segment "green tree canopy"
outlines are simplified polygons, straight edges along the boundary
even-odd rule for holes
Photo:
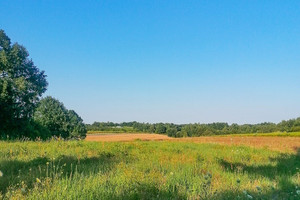
[[[60,136],[64,138],[70,138],[68,137],[74,138],[74,137],[78,138],[82,138],[86,136],[86,129],[83,121],[75,111],[71,110],[67,110],[63,104],[56,99],[52,97],[48,96],[48,97],[44,98],[39,102],[38,106],[35,111],[34,116],[34,121],[40,125],[47,128],[53,136]]]
[[[73,110],[68,110],[67,115],[67,119],[68,129],[70,133],[70,137],[75,138],[73,137],[80,138],[84,138],[86,136],[87,130],[85,126],[81,117]]]
[[[25,122],[26,124],[32,115],[37,102],[41,96],[46,90],[47,85],[46,76],[43,71],[41,71],[34,65],[33,61],[29,58],[29,54],[25,47],[17,43],[11,44],[10,38],[6,35],[4,31],[0,29],[0,133],[11,134],[19,134],[18,132],[22,130]],[[11,136],[15,137],[17,136],[13,135]]]

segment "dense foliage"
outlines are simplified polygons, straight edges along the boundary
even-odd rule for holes
[[[34,116],[34,121],[39,124],[48,129],[52,134],[52,136],[60,136],[64,138],[72,137],[81,138],[86,136],[86,129],[83,121],[75,111],[71,110],[67,110],[63,104],[56,99],[49,96],[40,101],[35,111]]]
[[[29,54],[23,46],[16,43],[15,44],[11,44],[10,38],[6,35],[4,31],[0,29],[0,124],[1,122],[0,133],[4,134],[4,133],[8,134],[12,137],[17,137],[23,134],[28,133],[32,126],[30,119],[33,113],[36,104],[41,96],[46,90],[47,85],[46,76],[43,71],[41,71],[36,67],[31,59],[29,59]]]
[[[46,100],[41,102],[33,120],[33,114],[43,93],[45,92],[48,84],[46,80],[46,75],[35,66],[33,62],[29,57],[29,54],[23,46],[16,43],[12,45],[10,39],[4,31],[0,29],[0,138],[12,139],[24,137],[33,139],[38,138],[45,139],[55,135],[60,135],[63,137],[81,137],[85,136],[86,130],[81,118],[77,115],[75,111],[69,111],[64,108],[62,104],[58,103],[52,106],[58,106],[54,108],[50,106],[47,115],[41,107]],[[38,115],[37,113],[41,113],[45,115]],[[53,122],[56,122],[51,124],[49,120]]]
[[[120,130],[124,132],[142,132],[153,133],[166,134],[172,137],[191,137],[196,136],[217,135],[234,134],[257,133],[269,133],[277,131],[285,132],[289,132],[300,131],[300,118],[280,122],[279,124],[271,123],[249,124],[238,125],[238,124],[219,123],[199,124],[198,123],[192,124],[181,124],[179,125],[171,123],[159,123],[151,124],[147,123],[131,122],[116,123],[110,122],[95,122],[92,124],[86,126],[89,131],[116,131]]]

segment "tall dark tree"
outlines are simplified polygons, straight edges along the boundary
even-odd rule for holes
[[[47,85],[46,76],[43,71],[41,71],[34,65],[33,61],[29,58],[29,54],[25,47],[17,43],[11,44],[10,38],[6,35],[4,31],[0,29],[0,133],[11,134],[17,134],[28,120],[32,115],[37,102],[41,96],[46,90]]]

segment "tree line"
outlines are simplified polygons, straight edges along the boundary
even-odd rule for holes
[[[300,131],[300,118],[281,121],[280,123],[270,123],[268,122],[256,124],[246,124],[240,125],[235,123],[230,125],[227,123],[218,122],[214,123],[202,124],[199,123],[189,124],[158,123],[151,124],[149,123],[142,123],[134,121],[132,122],[115,123],[111,122],[95,122],[92,124],[87,124],[87,131],[115,131],[122,130],[122,132],[139,132],[152,133],[165,134],[171,137],[190,137],[201,136],[218,135],[235,134],[258,133],[284,132],[295,132]]]
[[[29,58],[29,54],[25,47],[17,43],[12,44],[10,38],[5,34],[4,30],[0,30],[0,139],[13,139],[25,137],[35,139],[35,138],[46,139],[55,136],[66,138],[75,138],[85,137],[86,133],[86,128],[81,118],[75,111],[66,109],[63,103],[52,97],[48,97],[41,99],[42,94],[47,90],[48,82],[47,83],[45,72],[40,70],[35,66],[33,61]]]

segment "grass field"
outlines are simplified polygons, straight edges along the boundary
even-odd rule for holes
[[[252,133],[240,134],[236,134],[218,135],[219,136],[227,137],[231,137],[250,136],[256,137],[259,136],[269,136],[290,137],[300,137],[300,132],[273,132],[271,133]],[[107,135],[124,134],[155,134],[153,133],[146,133],[132,132],[114,131],[88,131],[88,135]]]
[[[94,135],[88,135],[86,139],[88,141],[115,142],[126,142],[138,140],[147,141],[162,141],[183,142],[206,143],[220,144],[231,145],[242,145],[260,148],[275,150],[283,152],[289,151],[291,152],[296,151],[296,149],[300,147],[300,137],[284,137],[270,136],[266,137],[262,135],[258,135],[254,137],[251,134],[250,136],[246,135],[242,135],[238,136],[236,135],[216,136],[196,137],[178,138],[174,138],[159,134],[131,134],[127,133],[121,134],[107,134],[103,135],[101,134],[97,135],[93,134]]]
[[[243,146],[198,143],[187,141],[150,141],[110,142],[66,141],[51,141],[47,142],[0,142],[0,169],[2,173],[0,180],[0,190],[4,199],[300,199],[300,164],[299,149],[289,150],[282,152]]]

